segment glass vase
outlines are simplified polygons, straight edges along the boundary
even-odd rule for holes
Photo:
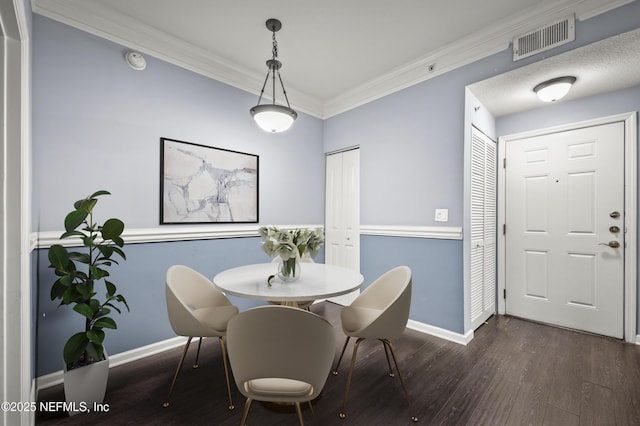
[[[301,272],[300,264],[296,256],[289,259],[281,261],[278,268],[278,275],[281,280],[285,282],[292,282],[296,281],[299,277]]]

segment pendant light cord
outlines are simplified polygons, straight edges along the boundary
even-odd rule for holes
[[[272,78],[272,104],[276,105],[276,72],[282,88],[283,94],[287,103],[287,107],[291,109],[287,94],[279,69],[282,63],[277,60],[278,54],[278,46],[276,38],[276,28],[272,27],[272,61],[267,61],[269,70],[265,78],[258,101],[258,105],[259,105],[263,96],[270,74]]]

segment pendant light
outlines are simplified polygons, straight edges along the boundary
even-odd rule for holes
[[[272,40],[273,44],[272,53],[272,58],[266,61],[268,71],[259,97],[258,104],[250,109],[250,113],[260,128],[268,132],[277,133],[289,129],[297,117],[297,113],[290,106],[288,98],[282,80],[279,70],[283,64],[277,59],[278,49],[275,33],[281,29],[282,25],[279,20],[271,18],[266,21],[266,26],[268,30],[272,32]],[[272,104],[260,104],[266,86],[270,76],[272,80]],[[281,86],[287,106],[276,104],[276,73]]]
[[[554,102],[565,96],[571,88],[572,84],[576,82],[576,77],[570,76],[556,78],[543,82],[535,86],[533,90],[537,95],[539,99],[545,102]]]

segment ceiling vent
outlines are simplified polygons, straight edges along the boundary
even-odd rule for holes
[[[573,15],[569,17],[533,31],[524,35],[516,37],[513,41],[513,60],[516,61],[553,48],[570,42],[575,40],[575,20]]]

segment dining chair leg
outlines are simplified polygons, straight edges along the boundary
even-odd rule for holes
[[[301,407],[299,402],[295,402],[296,410],[297,413],[300,426],[304,426],[304,423],[302,414]]]
[[[193,365],[193,369],[197,369],[199,366],[198,362],[199,358],[199,355],[202,341],[202,337],[200,337],[199,340],[195,361]]]
[[[245,403],[241,420],[240,425],[241,426],[246,426],[246,421],[248,414],[249,410],[252,400],[251,398],[247,398]]]
[[[347,379],[345,393],[344,397],[342,410],[339,414],[339,418],[342,419],[346,418],[346,404],[350,388],[350,384],[354,368],[359,344],[365,339],[363,338],[358,338],[355,343],[352,355],[350,367]],[[346,343],[345,346],[346,348]]]
[[[413,411],[413,409],[409,395],[399,367],[397,361],[393,347],[390,341],[385,339],[386,340],[382,340],[385,347],[388,347],[391,353],[401,384],[402,387],[409,405],[410,411]],[[412,414],[411,419],[413,422],[417,422],[418,420],[417,416],[413,415]]]
[[[338,375],[338,368],[341,362],[349,341],[350,340],[350,336],[347,336],[342,350],[341,354],[334,370],[332,373],[334,375]]]
[[[170,399],[177,377],[186,356],[192,337],[189,337],[187,341],[182,355],[174,375],[169,391],[166,401],[163,403],[163,407],[167,408],[170,404]]]
[[[222,337],[219,337],[219,342],[220,344],[223,361],[225,376],[229,403],[228,410],[232,410],[235,408],[232,400],[228,367],[226,351],[224,341]]]
[[[382,343],[384,348],[385,354],[389,369],[389,377],[395,377],[395,375],[393,372],[389,356],[389,352],[388,351],[387,346],[384,340],[380,339],[380,340]]]

